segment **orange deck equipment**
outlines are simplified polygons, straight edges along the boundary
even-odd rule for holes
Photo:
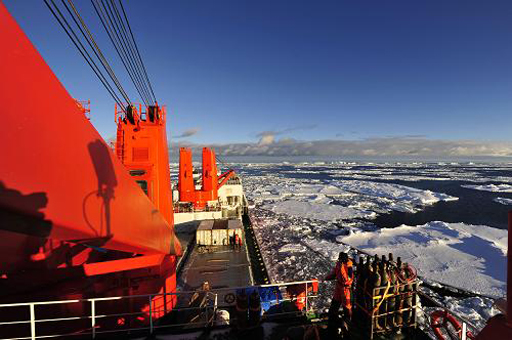
[[[233,170],[227,171],[219,176],[216,160],[215,151],[204,146],[202,156],[202,185],[201,190],[196,190],[193,177],[192,153],[189,148],[180,148],[180,161],[178,185],[179,197],[179,202],[188,202],[193,203],[195,209],[204,209],[208,202],[218,201],[218,190],[235,174]]]
[[[212,201],[216,201],[218,198],[218,180],[216,159],[214,150],[204,147],[202,154],[202,188],[200,191],[196,191],[196,199],[195,203],[197,207],[202,207],[206,206],[207,202]]]
[[[195,202],[195,189],[193,176],[192,153],[190,149],[182,147],[180,150],[180,158],[179,171],[178,188],[180,201],[187,202]]]
[[[172,228],[173,224],[172,199],[169,165],[169,160],[166,133],[166,109],[157,105],[145,107],[145,112],[141,105],[128,105],[124,112],[116,105],[116,110],[115,114],[117,126],[117,135],[115,147],[117,155],[132,177],[157,208]]]

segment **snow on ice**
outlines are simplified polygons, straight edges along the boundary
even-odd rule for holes
[[[397,184],[355,180],[336,180],[325,183],[315,180],[296,179],[276,176],[258,176],[255,180],[248,177],[245,181],[252,189],[247,191],[249,198],[258,202],[267,202],[263,208],[283,214],[292,214],[296,216],[322,220],[327,221],[360,218],[370,219],[375,218],[377,214],[392,210],[407,212],[418,212],[424,207],[440,201],[456,200],[459,198],[440,193],[436,193],[429,190],[423,190]]]
[[[404,262],[409,262],[417,268],[420,275],[433,280],[476,292],[499,297],[504,296],[506,289],[506,269],[507,231],[483,226],[468,225],[461,223],[446,223],[437,221],[418,226],[402,226],[394,228],[385,228],[370,232],[355,232],[347,236],[338,236],[339,241],[362,250],[381,255],[391,252],[402,257]]]
[[[440,193],[436,193],[429,190],[424,190],[408,187],[403,185],[357,180],[345,180],[335,182],[340,188],[349,192],[356,193],[372,197],[379,197],[377,198],[392,200],[392,205],[389,207],[394,210],[409,212],[413,212],[417,211],[416,207],[430,205],[440,201],[449,201],[456,200],[459,198]]]
[[[508,184],[487,184],[485,185],[462,185],[462,187],[470,189],[478,190],[483,191],[495,192],[508,193],[512,193],[512,185]]]
[[[505,205],[512,205],[512,199],[499,197],[497,197],[493,199],[495,202]]]
[[[268,209],[281,214],[289,214],[300,217],[326,221],[331,221],[340,219],[361,218],[371,218],[375,216],[375,213],[343,206],[320,203],[316,201],[310,202],[304,202],[293,200],[287,200],[265,205],[264,208]]]

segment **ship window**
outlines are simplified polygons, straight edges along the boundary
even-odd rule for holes
[[[145,170],[130,170],[129,172],[131,176],[141,176],[147,173],[146,172]]]
[[[147,181],[143,180],[140,180],[136,181],[137,183],[140,187],[145,193],[147,196],[148,194],[148,186]]]

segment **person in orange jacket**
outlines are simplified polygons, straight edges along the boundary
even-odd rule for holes
[[[235,233],[234,238],[235,249],[241,249],[242,241],[239,235]]]
[[[354,278],[353,265],[352,261],[349,259],[348,254],[340,251],[337,263],[330,273],[326,276],[324,280],[336,280],[334,293],[329,311],[328,331],[332,338],[336,337],[336,330],[338,322],[338,312],[341,305],[343,308],[344,318],[350,321],[352,316],[351,293],[351,289]]]

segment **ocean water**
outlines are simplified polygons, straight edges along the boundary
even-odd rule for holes
[[[357,163],[352,165],[332,163],[326,164],[308,164],[258,163],[266,166],[247,167],[247,164],[236,163],[232,166],[245,176],[268,174],[279,174],[286,178],[313,180],[318,180],[325,183],[335,180],[348,180],[355,179],[376,182],[399,184],[419,189],[443,193],[460,198],[455,201],[441,201],[414,213],[395,211],[380,215],[371,221],[380,227],[392,227],[404,224],[411,225],[423,224],[431,221],[460,222],[468,224],[485,225],[502,229],[507,229],[507,214],[512,207],[493,201],[498,197],[512,199],[512,193],[482,191],[463,187],[464,185],[507,184],[512,184],[512,166],[508,164],[465,164],[423,163],[416,165],[411,163],[401,164],[361,164]],[[348,174],[334,173],[336,169],[350,170]]]

